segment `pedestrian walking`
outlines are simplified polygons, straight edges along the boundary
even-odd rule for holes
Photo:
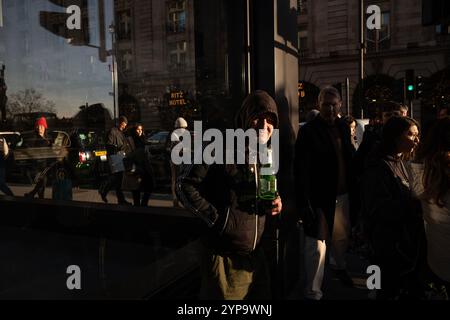
[[[0,189],[4,194],[9,196],[13,196],[13,193],[6,183],[6,160],[9,156],[10,153],[8,144],[5,138],[0,138]]]
[[[123,164],[123,160],[128,152],[130,152],[130,146],[128,141],[124,134],[124,130],[126,129],[128,122],[127,118],[124,116],[120,116],[118,122],[118,126],[111,129],[107,136],[106,142],[111,172],[106,181],[100,188],[99,192],[102,199],[106,204],[108,202],[107,195],[110,190],[114,188],[116,193],[118,204],[130,205],[130,203],[126,200],[121,188],[122,184],[124,168]]]
[[[124,160],[126,172],[124,174],[123,182],[127,179],[133,180],[131,188],[127,188],[122,184],[123,189],[132,191],[134,206],[147,206],[154,187],[154,177],[151,162],[149,149],[145,145],[145,138],[143,132],[144,132],[142,124],[138,124],[132,129],[131,134],[128,138],[131,147],[129,152]]]
[[[353,149],[350,139],[350,128],[338,116],[342,101],[339,93],[334,87],[326,87],[321,90],[318,99],[320,113],[316,118],[302,126],[298,135],[295,148],[294,172],[297,200],[297,209],[302,221],[305,234],[305,270],[306,284],[304,294],[305,299],[319,300],[323,297],[322,286],[326,257],[328,252],[330,264],[338,278],[347,286],[353,286],[352,280],[346,270],[346,254],[351,230],[349,214],[349,188],[352,178],[350,165]]]
[[[418,297],[420,290],[417,274],[417,268],[421,254],[421,243],[424,239],[422,215],[419,200],[413,196],[408,173],[403,158],[412,153],[419,143],[419,127],[416,121],[406,117],[394,116],[387,121],[383,128],[381,144],[375,150],[368,163],[362,178],[362,204],[364,227],[372,252],[370,262],[380,267],[382,271],[381,288],[377,295],[377,299],[398,299],[402,297]]]
[[[38,170],[38,174],[35,178],[35,185],[33,189],[29,192],[24,195],[28,198],[33,198],[37,194],[40,199],[44,199],[45,189],[47,184],[48,176],[49,172],[51,168],[48,159],[35,159],[33,163],[34,168]],[[47,122],[45,117],[40,117],[35,123],[35,129],[33,135],[28,139],[24,143],[25,147],[30,148],[47,148],[52,146],[51,138],[47,135],[48,127]]]
[[[410,177],[411,185],[414,195],[420,199],[423,213],[427,243],[427,263],[431,272],[430,280],[434,283],[436,288],[440,288],[444,287],[448,295],[450,292],[450,187],[450,118],[446,117],[441,119],[436,123],[431,128],[417,152],[417,159],[411,165]]]

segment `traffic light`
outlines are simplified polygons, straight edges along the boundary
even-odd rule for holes
[[[420,75],[416,77],[416,96],[415,94],[416,99],[420,99],[423,97],[424,89],[424,80],[423,76]]]
[[[49,0],[49,2],[59,6],[64,7],[64,12],[58,12],[40,11],[40,25],[47,30],[54,34],[62,37],[68,40],[68,43],[76,46],[89,45],[90,40],[89,31],[89,25],[88,0]],[[66,9],[74,5],[81,10],[79,12],[75,11],[67,14]],[[78,29],[71,26],[71,22],[75,19],[80,19],[80,25]]]
[[[409,100],[413,100],[415,95],[415,84],[414,71],[413,69],[409,69],[405,71],[405,84],[406,98]]]

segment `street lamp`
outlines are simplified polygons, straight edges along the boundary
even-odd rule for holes
[[[359,105],[361,112],[361,119],[365,118],[364,117],[363,99],[364,85],[364,57],[365,43],[364,34],[365,30],[364,25],[364,20],[365,15],[364,6],[364,0],[360,0],[360,37],[359,56],[360,54],[359,61],[359,78],[360,84],[359,101]]]
[[[115,31],[115,27],[113,23],[111,23],[108,28],[109,32],[111,35],[111,46],[112,68],[112,78],[113,100],[113,107],[114,121],[115,125],[117,125],[116,100],[116,86],[117,82],[116,65],[116,51],[115,53],[116,48],[115,35],[116,35]]]

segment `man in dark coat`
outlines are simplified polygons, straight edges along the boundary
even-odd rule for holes
[[[106,143],[108,155],[113,155],[121,153],[124,156],[132,150],[129,143],[123,132],[126,129],[128,122],[127,118],[124,116],[119,117],[118,126],[111,129],[108,134]],[[104,185],[100,188],[99,192],[103,201],[108,202],[106,197],[109,191],[113,188],[115,189],[119,205],[120,204],[130,205],[131,203],[127,202],[121,188],[122,181],[123,175],[123,171],[121,172],[116,172],[109,175],[107,180]]]
[[[306,236],[305,243],[305,257],[306,283],[305,297],[309,299],[322,299],[321,287],[323,278],[327,247],[331,247],[330,262],[336,271],[336,275],[347,285],[351,286],[352,282],[346,271],[345,256],[350,234],[349,207],[348,194],[351,181],[350,164],[352,153],[351,137],[349,129],[337,116],[341,106],[341,98],[337,90],[331,87],[326,87],[319,93],[319,102],[320,114],[313,120],[301,127],[296,143],[294,168],[295,174],[296,191],[298,203],[298,211],[302,220]]]
[[[266,216],[280,213],[282,206],[280,196],[273,201],[267,200],[263,201],[257,198],[258,165],[247,160],[242,164],[196,164],[188,166],[177,179],[177,195],[182,204],[194,214],[204,220],[209,229],[203,238],[204,250],[202,257],[202,281],[201,298],[208,299],[265,299],[270,298],[270,283],[267,263],[262,249],[260,245],[261,237],[264,231]],[[236,119],[236,127],[244,130],[255,129],[259,134],[260,141],[267,143],[278,123],[277,108],[275,102],[266,92],[258,90],[251,94],[245,99]]]

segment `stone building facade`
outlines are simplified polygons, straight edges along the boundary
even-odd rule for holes
[[[367,103],[381,99],[402,101],[404,97],[403,90],[403,80],[406,70],[413,69],[415,76],[421,76],[427,79],[435,79],[442,73],[440,85],[443,85],[442,81],[450,81],[450,73],[448,69],[450,62],[450,38],[448,26],[422,26],[422,0],[370,0],[365,2],[365,7],[374,4],[381,8],[382,28],[378,31],[365,29],[365,67],[364,78],[366,79],[363,92],[365,97],[364,110],[368,113]],[[318,89],[326,85],[342,85],[344,105],[344,113],[348,112],[359,117],[361,114],[358,96],[359,84],[360,12],[359,0],[336,0],[322,1],[300,0],[298,13],[299,71],[299,81],[317,90],[310,90],[311,94],[317,94]],[[412,99],[413,117],[419,119],[424,111],[420,99]],[[304,103],[300,100],[301,115],[314,106],[310,96]],[[345,84],[349,77],[349,95],[347,99]]]

